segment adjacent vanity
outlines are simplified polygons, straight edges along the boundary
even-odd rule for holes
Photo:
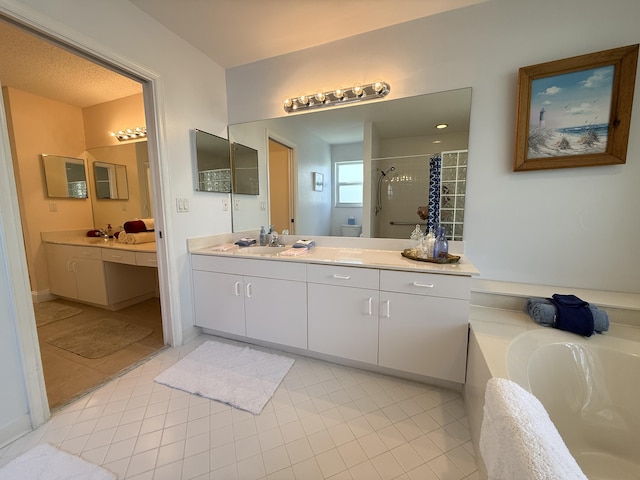
[[[157,262],[155,242],[133,245],[119,243],[116,239],[91,238],[85,236],[86,230],[80,231],[46,232],[41,233],[45,250],[51,294],[116,311],[157,295]]]
[[[225,251],[216,250],[216,245],[232,242],[232,236],[217,236],[189,240],[194,296],[195,324],[208,333],[283,349],[333,361],[413,378],[427,378],[460,385],[465,381],[471,277],[479,273],[463,255],[459,263],[443,265],[412,260],[402,257],[400,252],[411,245],[403,240],[323,237],[315,238],[317,246],[313,250],[296,257],[281,256],[279,249],[271,247],[249,247]],[[285,243],[289,245],[298,238],[285,238]]]

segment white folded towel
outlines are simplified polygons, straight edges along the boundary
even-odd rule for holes
[[[145,225],[147,231],[150,231],[155,229],[155,223],[154,218],[144,218],[140,219]]]
[[[512,381],[502,378],[491,378],[486,385],[484,412],[479,444],[481,454],[486,467],[489,480],[512,480],[516,479],[539,480],[588,480],[569,451],[541,402],[533,395]]]
[[[279,253],[279,256],[298,256],[304,254],[308,252],[308,249],[304,248],[289,248],[285,250],[284,250]]]
[[[125,239],[125,243],[130,244],[137,244],[155,242],[155,232],[141,232],[139,233],[127,233]]]

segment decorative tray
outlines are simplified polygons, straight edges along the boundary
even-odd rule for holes
[[[420,261],[434,263],[442,264],[453,263],[457,263],[461,257],[456,255],[448,254],[447,258],[430,258],[422,255],[414,248],[409,249],[404,249],[401,253],[402,256],[410,259]]]

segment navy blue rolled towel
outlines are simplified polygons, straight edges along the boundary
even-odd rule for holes
[[[566,295],[554,294],[550,300],[557,310],[556,324],[556,328],[572,332],[589,338],[594,332],[594,320],[590,309],[588,308],[589,304],[578,297],[574,295]]]
[[[527,300],[526,310],[530,317],[538,324],[543,326],[554,327],[556,322],[556,318],[557,312],[556,308],[549,299],[536,297],[532,297]],[[609,319],[607,313],[593,305],[589,304],[588,307],[592,314],[594,322],[594,331],[598,334],[609,330]]]

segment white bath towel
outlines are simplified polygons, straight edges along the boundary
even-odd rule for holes
[[[588,480],[569,451],[541,402],[533,395],[512,381],[502,378],[492,378],[487,383],[485,396],[484,415],[482,422],[479,447],[486,467],[489,480]]]
[[[126,234],[125,239],[125,243],[130,244],[137,244],[155,242],[155,232],[141,232],[139,233],[130,233]]]
[[[147,231],[150,231],[155,229],[155,223],[154,218],[144,218],[140,219],[145,225]]]

